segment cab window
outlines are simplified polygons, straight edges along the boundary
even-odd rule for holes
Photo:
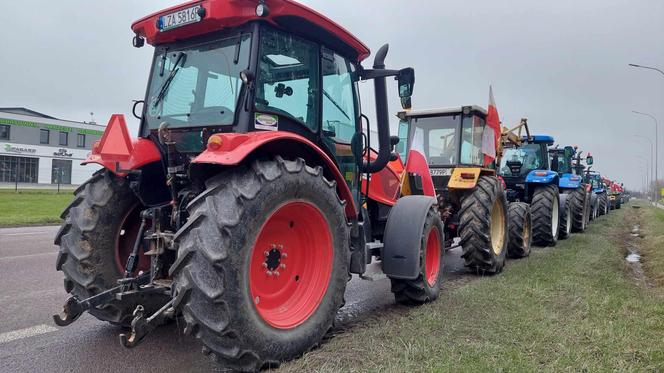
[[[266,28],[261,33],[256,99],[256,110],[263,112],[280,115],[300,123],[313,131],[318,131],[318,114],[319,70],[318,65],[319,49],[316,44],[289,34]]]
[[[400,140],[396,147],[397,151],[399,154],[404,165],[407,161],[407,154],[408,132],[408,121],[403,120],[398,123],[398,136]]]
[[[462,139],[460,163],[468,165],[483,165],[484,161],[483,152],[483,138],[485,127],[485,122],[483,118],[474,115],[472,116],[464,116],[462,123]]]
[[[352,138],[356,131],[356,120],[357,116],[353,91],[353,77],[351,65],[346,59],[330,51],[323,50],[321,62],[323,77],[322,101],[323,127],[323,135],[332,139],[338,143],[350,144]]]

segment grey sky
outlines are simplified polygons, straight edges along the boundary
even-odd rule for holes
[[[482,1],[406,1],[308,0],[303,2],[327,15],[354,33],[374,51],[383,43],[389,42],[391,47],[387,63],[392,67],[413,66],[416,70],[414,108],[443,107],[470,104],[487,105],[489,84],[493,85],[498,109],[504,124],[516,124],[522,116],[528,117],[533,132],[553,134],[560,144],[577,144],[595,156],[597,169],[635,189],[641,186],[645,164],[636,156],[650,157],[650,145],[633,134],[654,138],[653,124],[649,118],[633,115],[630,110],[646,111],[659,118],[664,132],[664,77],[655,72],[626,67],[631,62],[664,68],[664,22],[664,3],[660,0],[563,0],[546,2],[526,0]],[[0,13],[3,30],[0,36],[0,106],[23,106],[65,119],[90,120],[89,112],[95,112],[95,121],[105,123],[113,112],[125,113],[135,129],[135,122],[129,113],[132,99],[141,99],[144,94],[152,51],[150,47],[135,50],[131,45],[130,23],[143,16],[181,1],[96,1],[74,0],[60,2],[59,1],[5,2]],[[373,98],[370,87],[363,87],[363,100],[366,111],[372,113]],[[392,89],[393,113],[399,109],[396,93]],[[364,66],[371,66],[371,56]]]

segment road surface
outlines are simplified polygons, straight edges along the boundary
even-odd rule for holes
[[[63,288],[63,273],[54,271],[57,249],[52,242],[59,227],[41,227],[9,228],[0,229],[0,372],[115,372],[124,371],[173,372],[224,371],[201,354],[201,345],[193,338],[182,334],[180,326],[175,324],[163,327],[151,334],[143,344],[131,351],[119,346],[118,335],[122,329],[100,321],[86,313],[78,321],[65,328],[56,327],[52,320],[52,314],[59,312],[67,295]],[[341,309],[338,318],[341,324],[360,321],[373,311],[392,307],[394,303],[388,280],[366,281],[354,276],[347,286],[345,307]],[[446,279],[468,276],[463,267],[459,248],[446,253],[444,270]]]

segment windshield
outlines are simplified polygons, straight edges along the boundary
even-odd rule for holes
[[[241,88],[240,72],[248,68],[250,47],[250,34],[240,36],[178,49],[167,49],[157,50],[149,89],[145,119],[150,129],[157,129],[162,122],[168,122],[171,128],[219,125],[233,125],[235,111]]]
[[[458,146],[457,130],[459,123],[459,115],[451,115],[449,116],[431,117],[415,118],[411,119],[410,138],[411,136],[411,149],[422,149],[430,165],[437,166],[452,166],[457,164]]]
[[[562,150],[560,151],[556,151],[549,154],[551,164],[553,165],[554,158],[554,154],[557,154],[558,161],[558,165],[557,172],[560,174],[571,173],[571,159],[569,164],[566,160],[563,152]]]
[[[539,144],[527,144],[518,148],[509,148],[505,149],[500,166],[500,173],[505,176],[526,176],[530,171],[543,168],[543,163]]]
[[[596,189],[603,188],[603,186],[601,182],[600,177],[599,175],[590,175],[590,183],[593,189]]]

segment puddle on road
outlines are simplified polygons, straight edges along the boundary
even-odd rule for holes
[[[641,256],[637,253],[632,252],[626,257],[626,261],[630,263],[639,263],[641,258]]]

